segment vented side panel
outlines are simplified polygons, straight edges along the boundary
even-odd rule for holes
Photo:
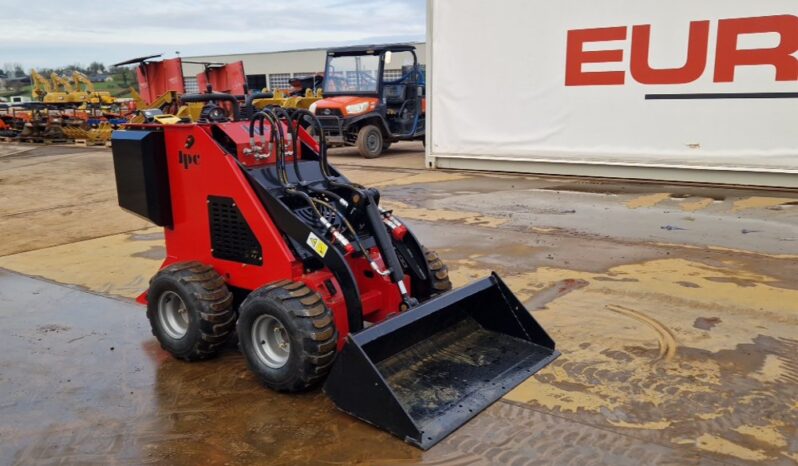
[[[262,249],[260,244],[232,198],[208,196],[208,208],[212,250],[212,255],[217,258],[255,265],[262,265],[263,261]]]

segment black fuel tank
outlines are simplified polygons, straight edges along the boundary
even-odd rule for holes
[[[172,213],[165,145],[163,133],[158,131],[125,130],[114,132],[112,138],[112,150],[119,206],[148,220],[159,226],[172,226]]]

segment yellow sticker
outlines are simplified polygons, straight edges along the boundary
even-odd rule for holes
[[[324,243],[321,239],[312,232],[311,231],[306,242],[320,257],[324,258],[326,254],[328,249],[328,245]]]

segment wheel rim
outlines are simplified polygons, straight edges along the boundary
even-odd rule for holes
[[[255,350],[255,354],[260,361],[267,366],[274,369],[278,369],[282,367],[287,363],[290,353],[290,342],[287,331],[281,322],[276,318],[270,315],[262,315],[257,318],[252,327],[251,335],[253,347]]]
[[[382,146],[382,143],[380,135],[373,131],[368,134],[366,141],[366,145],[368,149],[371,153],[375,153],[381,150]]]
[[[174,339],[181,339],[187,334],[189,323],[189,315],[188,310],[183,300],[177,293],[170,291],[166,291],[160,296],[158,304],[158,315],[161,326],[168,336]]]

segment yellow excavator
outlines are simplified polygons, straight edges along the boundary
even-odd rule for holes
[[[54,94],[61,94],[65,95],[64,103],[78,104],[83,103],[80,95],[75,93],[69,80],[61,76],[54,72],[51,72],[50,77]]]
[[[37,72],[32,69],[30,73],[33,86],[32,91],[32,98],[34,101],[43,102],[46,95],[52,91],[49,81],[48,81]]]
[[[96,91],[94,84],[86,75],[78,71],[73,71],[72,76],[72,82],[75,88],[75,92],[74,95],[81,97],[81,101],[96,105],[111,105],[116,103],[116,99],[107,91]]]
[[[52,83],[34,70],[31,70],[31,78],[33,83],[32,96],[33,100],[47,104],[66,104],[71,102],[71,98],[67,92],[60,91],[51,84]]]

